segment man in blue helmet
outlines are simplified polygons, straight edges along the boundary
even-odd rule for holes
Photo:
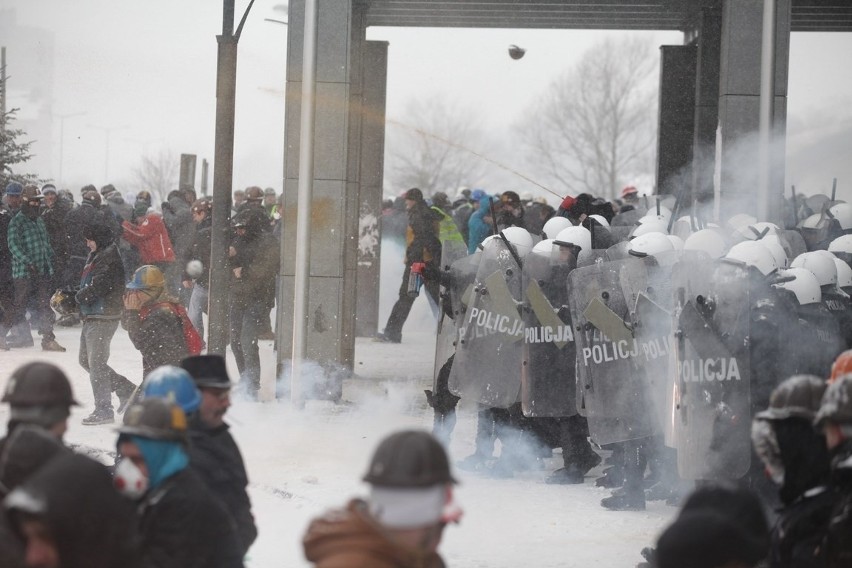
[[[180,407],[161,398],[152,397],[130,407],[125,414],[117,443],[118,452],[121,458],[115,470],[115,484],[120,491],[138,503],[139,526],[141,535],[142,565],[163,568],[242,568],[242,550],[238,542],[232,518],[189,465],[186,417]]]
[[[141,386],[141,399],[154,398],[161,398],[178,405],[189,419],[195,415],[202,403],[202,396],[188,372],[182,368],[172,365],[163,365],[155,369],[146,376]]]

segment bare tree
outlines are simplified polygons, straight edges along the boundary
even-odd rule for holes
[[[481,117],[472,109],[455,106],[445,98],[437,96],[412,100],[407,104],[404,120],[389,119],[388,140],[386,145],[388,149],[387,178],[392,186],[400,190],[418,186],[427,196],[436,191],[454,190],[459,187],[472,185],[484,176],[486,169],[486,162],[480,158],[486,152]]]
[[[624,182],[642,175],[647,175],[656,134],[655,74],[657,59],[650,43],[638,38],[616,39],[609,38],[585,52],[575,66],[554,82],[531,111],[527,120],[515,127],[529,151],[529,159],[556,182],[573,193],[585,192],[613,199]]]
[[[170,191],[177,188],[180,162],[179,155],[169,150],[162,150],[155,156],[143,156],[139,167],[134,169],[135,182],[139,190],[147,190],[157,199],[161,202],[165,200]]]

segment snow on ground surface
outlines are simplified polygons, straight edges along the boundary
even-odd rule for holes
[[[350,497],[367,493],[361,479],[373,450],[382,437],[399,428],[430,428],[432,416],[422,392],[431,382],[434,336],[428,332],[412,332],[407,324],[402,345],[380,344],[359,337],[356,347],[356,376],[344,383],[344,404],[310,400],[301,411],[284,401],[261,403],[237,399],[227,416],[243,453],[251,482],[250,493],[260,533],[246,564],[251,568],[307,567],[299,542],[310,520],[329,508],[343,505]],[[658,502],[650,503],[646,512],[612,512],[602,509],[598,502],[610,492],[593,486],[594,477],[588,477],[584,486],[553,486],[542,483],[547,474],[562,464],[557,452],[546,469],[527,473],[516,479],[495,479],[455,469],[461,483],[455,495],[465,512],[461,525],[448,527],[441,548],[449,567],[633,567],[640,560],[639,551],[651,543],[675,513],[675,509]],[[80,329],[56,328],[58,341],[69,349],[67,353],[44,353],[37,347],[0,352],[0,384],[4,385],[11,371],[24,362],[39,359],[56,363],[68,373],[81,406],[74,408],[65,441],[104,451],[101,457],[107,461],[116,441],[115,426],[82,426],[79,421],[92,410],[92,395],[87,374],[76,364]],[[136,383],[141,379],[141,358],[121,328],[113,339],[111,365]],[[455,463],[472,452],[476,418],[475,406],[461,404],[450,456]],[[272,374],[275,362],[271,342],[262,342],[263,373]],[[0,407],[0,422],[7,423],[8,406]]]
[[[309,400],[300,411],[286,400],[264,403],[249,401],[234,393],[233,404],[226,418],[245,459],[259,536],[248,555],[246,568],[286,568],[307,566],[300,542],[310,520],[330,508],[341,507],[352,497],[366,495],[368,487],[361,480],[376,444],[389,433],[402,428],[432,429],[432,411],[426,404],[423,389],[431,388],[435,341],[435,313],[422,292],[404,326],[402,344],[381,344],[364,337],[356,340],[354,378],[344,381],[343,404]],[[650,502],[645,512],[612,512],[603,509],[598,502],[611,493],[593,485],[603,466],[591,471],[584,485],[557,486],[544,484],[545,477],[563,464],[558,451],[542,470],[527,472],[512,479],[498,479],[453,468],[460,485],[453,494],[465,513],[460,525],[447,527],[440,550],[451,568],[583,567],[631,568],[641,561],[640,549],[653,544],[662,528],[674,517],[676,510],[659,502]],[[0,388],[17,366],[32,360],[46,360],[60,366],[69,376],[80,407],[73,408],[65,441],[107,462],[113,461],[117,426],[82,426],[79,421],[94,409],[89,377],[77,363],[80,327],[55,329],[59,343],[69,350],[65,353],[45,353],[37,347],[0,352]],[[387,238],[382,242],[379,329],[383,328],[398,291],[403,271],[401,244]],[[452,463],[473,453],[476,422],[476,405],[461,401],[450,449]],[[141,381],[141,357],[121,327],[112,342],[111,367],[137,384]],[[261,342],[262,380],[272,381],[276,362],[271,341]],[[8,421],[8,407],[0,404],[0,430]],[[228,364],[232,380],[237,380],[236,367],[229,351]]]

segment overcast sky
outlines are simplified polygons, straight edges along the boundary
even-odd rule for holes
[[[221,2],[210,0],[147,0],[143,2],[116,2],[108,0],[0,0],[0,8],[15,8],[19,24],[47,29],[55,33],[54,114],[85,112],[83,116],[66,119],[63,151],[65,184],[73,188],[88,183],[129,184],[141,154],[152,155],[163,149],[194,154],[212,161],[215,112],[216,35],[221,29]],[[587,48],[610,32],[538,30],[479,30],[370,28],[367,39],[389,40],[388,116],[405,122],[404,107],[411,98],[433,95],[447,96],[482,113],[493,136],[499,138],[504,153],[493,159],[509,162],[515,153],[506,127],[516,121],[534,99]],[[852,66],[840,64],[838,55],[852,53],[852,34],[797,34],[792,37],[788,115],[790,132],[787,183],[795,183],[806,192],[829,188],[832,176],[840,178],[839,190],[852,200]],[[282,188],[286,27],[263,19],[284,17],[273,9],[281,0],[257,0],[243,32],[239,50],[234,181],[236,188],[253,184]],[[32,162],[44,176],[58,175],[59,120],[50,142],[54,146],[52,163]],[[649,33],[656,44],[680,44],[681,33]],[[521,61],[512,61],[505,48],[513,42],[529,50]],[[110,130],[109,180],[105,180],[105,127]],[[10,75],[14,75],[14,46],[8,46]],[[21,106],[27,101],[15,101],[13,82],[11,106]],[[239,14],[247,2],[238,2]]]

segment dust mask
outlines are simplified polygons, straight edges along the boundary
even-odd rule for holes
[[[148,480],[139,468],[129,459],[123,458],[116,467],[114,475],[114,484],[117,490],[126,496],[135,500],[140,498],[148,490]]]

